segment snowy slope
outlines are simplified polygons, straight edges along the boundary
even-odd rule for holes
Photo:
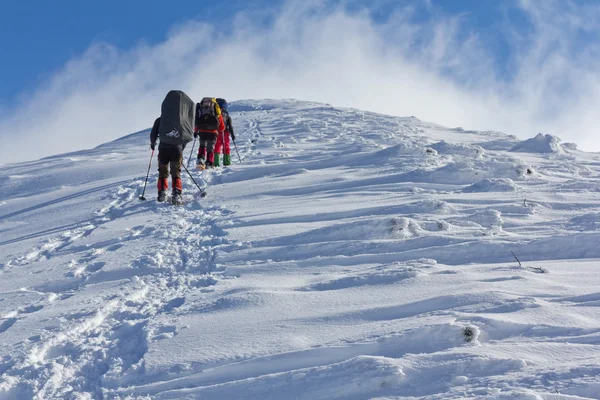
[[[600,233],[599,154],[584,153],[552,136],[541,134],[524,141],[501,133],[450,129],[411,118],[400,118],[306,102],[265,100],[236,102],[231,107],[242,164],[233,150],[234,166],[193,174],[210,195],[201,200],[192,181],[184,178],[185,207],[155,203],[156,159],[144,202],[139,200],[149,159],[147,130],[92,149],[4,167],[0,174],[5,196],[0,205],[0,399],[365,399],[369,398],[486,399],[600,399]]]

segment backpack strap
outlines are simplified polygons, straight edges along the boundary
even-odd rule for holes
[[[217,100],[216,102],[216,98],[212,98],[212,101],[214,105],[215,111],[215,115],[218,116],[222,114],[221,112],[220,105],[219,107]]]

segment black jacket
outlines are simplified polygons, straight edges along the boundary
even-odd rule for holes
[[[150,137],[151,145],[155,145],[156,142],[158,138],[159,133],[160,123],[161,118],[159,116],[155,121],[152,128],[150,135]]]
[[[229,112],[224,111],[222,112],[224,119],[225,129],[231,136],[233,140],[235,140],[234,129],[233,130],[232,120],[228,113]]]

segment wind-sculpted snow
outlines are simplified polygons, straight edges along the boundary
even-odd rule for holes
[[[463,144],[453,144],[443,141],[431,145],[431,148],[435,149],[438,154],[448,154],[454,157],[459,155],[474,159],[480,159],[484,157],[485,152],[483,148],[479,146],[475,145]]]
[[[464,188],[462,192],[468,193],[497,192],[495,191],[504,192],[516,192],[519,188],[512,179],[508,178],[501,178],[497,179],[493,178],[487,178],[483,180],[475,183]]]
[[[555,136],[546,134],[538,133],[534,138],[530,138],[515,145],[510,151],[520,152],[546,153],[563,153],[564,150],[560,143],[560,138]]]
[[[184,206],[155,203],[156,163],[154,159],[144,201],[139,201],[149,160],[148,129],[92,149],[4,167],[0,176],[6,194],[0,205],[0,399],[461,399],[600,399],[600,315],[599,246],[598,157],[546,134],[522,141],[504,133],[445,128],[413,117],[401,118],[295,100],[249,100],[230,103],[238,147],[232,147],[233,166],[191,174],[210,194],[201,199],[192,181],[184,174]]]

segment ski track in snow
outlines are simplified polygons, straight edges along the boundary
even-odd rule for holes
[[[578,264],[579,276],[573,277],[569,263],[580,258],[600,258],[597,247],[599,218],[596,183],[600,162],[561,152],[544,155],[524,153],[514,140],[500,133],[451,130],[411,118],[399,118],[317,104],[289,101],[233,102],[232,110],[242,164],[197,174],[199,184],[208,187],[209,197],[196,201],[192,182],[185,177],[185,206],[179,207],[137,200],[143,182],[138,175],[113,188],[87,220],[66,225],[67,229],[23,236],[38,243],[0,265],[1,276],[28,283],[17,274],[42,275],[36,282],[1,293],[14,307],[0,316],[0,337],[11,338],[14,349],[4,347],[0,365],[0,399],[198,399],[362,399],[366,398],[599,399],[600,314],[595,265]],[[132,135],[121,144],[132,146],[143,138]],[[25,211],[3,213],[8,220]],[[23,175],[14,174],[5,179],[17,182]],[[523,264],[514,260],[511,250],[523,258]],[[155,196],[151,181],[147,198]],[[25,240],[7,239],[7,246]],[[232,142],[232,159],[238,159]]]

